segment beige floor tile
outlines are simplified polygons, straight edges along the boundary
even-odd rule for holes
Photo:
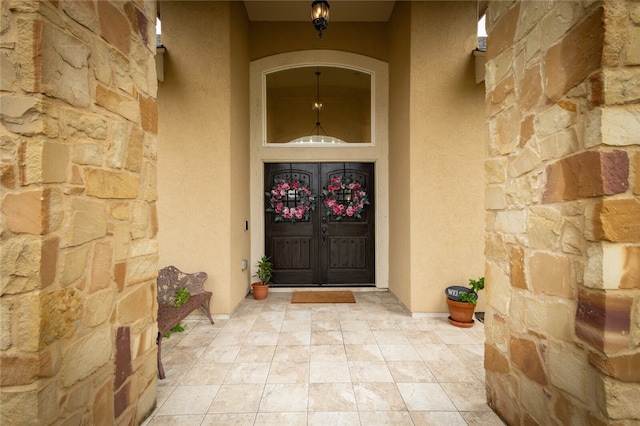
[[[279,338],[279,331],[275,332],[255,331],[251,331],[248,335],[245,345],[253,345],[260,346],[271,345],[276,346]]]
[[[395,382],[400,383],[405,383],[436,382],[435,378],[427,366],[423,361],[397,361],[393,362],[388,362],[387,366]]]
[[[416,351],[412,345],[379,345],[381,351],[386,361],[418,361],[422,360],[420,354]]]
[[[255,421],[256,415],[255,413],[240,413],[238,414],[207,414],[201,424],[203,426],[224,426],[228,425],[239,426],[253,426]]]
[[[164,367],[166,378],[161,380],[158,378],[157,383],[158,388],[164,387],[171,388],[175,388],[179,384],[186,374],[190,371],[193,366],[192,364],[177,364],[165,363],[163,359],[163,369]]]
[[[261,412],[257,414],[254,426],[263,426],[286,425],[307,425],[307,411],[304,412],[287,412],[269,413]]]
[[[236,363],[265,362],[271,362],[275,352],[276,346],[260,346],[244,345],[240,350],[235,360]]]
[[[255,323],[255,319],[230,319],[224,326],[221,331],[221,333],[248,333],[251,329]]]
[[[249,331],[245,332],[236,332],[220,331],[213,340],[212,345],[217,346],[239,346],[244,345],[248,336]]]
[[[376,340],[379,345],[409,345],[411,344],[405,335],[403,331],[398,330],[388,331],[382,331],[374,330],[373,333]]]
[[[289,319],[283,321],[281,329],[282,333],[283,332],[311,331],[311,320],[303,320]]]
[[[309,383],[309,411],[357,411],[354,392],[351,383]]]
[[[302,411],[306,413],[308,406],[308,384],[290,384],[267,384],[264,389],[261,401],[259,408],[259,412],[293,412]]]
[[[411,344],[418,345],[422,345],[443,344],[442,340],[438,336],[435,331],[411,330],[405,330],[405,335]]]
[[[218,334],[219,330],[210,324],[210,328],[198,326],[199,328],[193,330],[177,343],[176,347],[192,347],[201,348],[204,342],[208,343]],[[173,333],[172,337],[176,335]]]
[[[267,379],[267,383],[309,383],[309,363],[307,362],[298,363],[294,362],[284,362],[280,363],[274,362],[271,365]]]
[[[359,411],[395,411],[406,410],[406,406],[402,397],[395,383],[354,383],[353,387],[356,400]]]
[[[282,331],[279,336],[278,345],[291,345],[295,346],[300,345],[310,345],[311,331]]]
[[[310,322],[312,319],[312,311],[310,310],[293,311],[288,309],[285,314],[284,318],[285,320],[300,321]]]
[[[338,318],[337,311],[333,310],[334,311],[328,310],[311,310],[310,309],[312,322],[338,320]]]
[[[460,413],[456,411],[452,412],[440,411],[412,411],[410,413],[415,425],[426,426],[440,426],[444,425],[449,426],[467,426],[466,422]]]
[[[256,413],[263,393],[264,385],[252,384],[222,384],[220,388],[209,408],[208,413]]]
[[[312,332],[323,331],[341,331],[340,324],[338,320],[334,318],[332,318],[325,320],[316,320],[314,319],[311,325]]]
[[[220,385],[208,385],[204,386],[178,386],[164,403],[158,413],[159,416],[170,415],[205,414],[214,398],[220,389]]]
[[[143,423],[143,426],[198,426],[202,424],[203,419],[203,415],[159,415],[154,417],[147,422]]]
[[[477,382],[475,383],[442,383],[440,384],[459,411],[467,411],[476,412],[491,411],[491,410],[486,401],[486,387],[484,383]]]
[[[457,344],[453,345],[447,345],[456,356],[459,359],[464,363],[471,363],[480,361],[480,362],[484,360],[484,344]]]
[[[414,424],[409,413],[406,411],[361,411],[359,413],[362,425],[391,426],[413,426]]]
[[[312,345],[310,351],[310,362],[346,362],[347,360],[344,345],[339,345]]]
[[[344,426],[361,426],[360,419],[358,412],[354,411],[348,412],[308,412],[308,426],[325,426],[329,425]]]
[[[469,337],[459,328],[455,327],[451,327],[451,329],[445,330],[439,330],[435,331],[439,338],[446,344],[450,345],[454,345],[469,342]]]
[[[309,383],[337,383],[342,382],[347,383],[351,383],[351,377],[348,362],[311,362],[309,366]]]
[[[349,315],[349,319],[339,319],[341,329],[343,332],[348,331],[370,331],[369,324],[361,319],[356,315],[351,318]],[[341,316],[346,316],[345,314]]]
[[[448,361],[427,361],[426,363],[438,382],[443,383],[458,383],[463,382],[467,383],[478,382],[478,378],[470,368],[460,368],[465,365],[456,360],[450,360]]]
[[[394,381],[386,362],[358,362],[349,362],[349,367],[351,375],[351,381],[354,383],[380,383],[384,382],[389,383],[393,383]]]
[[[343,343],[342,333],[339,331],[312,331],[311,336],[311,345],[342,345]]]
[[[163,358],[167,379],[157,381],[157,407],[143,425],[199,424],[206,425],[414,425],[500,425],[504,424],[486,403],[484,356],[484,325],[479,322],[470,329],[459,329],[449,324],[446,315],[413,318],[391,293],[379,291],[355,291],[357,304],[290,304],[291,292],[272,291],[265,301],[255,301],[251,295],[244,299],[229,319],[217,319],[213,326],[199,311],[185,318],[186,330],[163,340]]]
[[[377,345],[377,342],[373,334],[369,329],[364,331],[342,331],[344,344],[372,344]]]
[[[368,323],[371,330],[376,331],[399,331],[401,330],[399,326],[396,321],[390,318],[372,318],[367,320]]]
[[[220,346],[210,345],[200,357],[198,361],[202,363],[230,363],[234,362],[242,346]]]
[[[492,411],[487,412],[462,412],[461,414],[469,426],[503,426],[506,424]]]
[[[310,358],[310,346],[306,345],[278,345],[276,348],[273,359],[273,362],[287,362],[308,363]]]
[[[206,347],[183,347],[177,346],[172,349],[167,351],[162,350],[162,358],[163,364],[165,363],[170,365],[185,364],[194,364],[198,359],[202,355],[206,349]]]
[[[157,388],[156,395],[156,410],[160,408],[165,401],[167,400],[171,393],[175,390],[177,386],[165,387],[158,386]]]
[[[456,407],[452,402],[439,384],[435,383],[397,383],[397,386],[406,404],[409,411],[456,411]]]
[[[253,312],[256,314],[256,321],[283,321],[287,314],[287,310],[276,311],[260,309]]]
[[[265,384],[270,365],[267,361],[262,363],[234,363],[230,368],[224,381],[225,384]]]
[[[232,364],[228,363],[200,364],[199,362],[198,366],[193,368],[185,375],[180,384],[183,385],[207,385],[222,384]]]
[[[363,345],[345,344],[345,350],[347,357],[347,361],[384,361],[384,358],[380,350],[378,345]]]
[[[421,360],[426,361],[444,361],[459,360],[446,344],[413,344],[414,348],[420,355]]]

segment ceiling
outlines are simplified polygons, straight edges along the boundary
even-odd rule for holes
[[[330,0],[330,22],[388,22],[396,1],[379,0]],[[244,4],[250,21],[310,21],[312,0],[281,0],[277,1],[265,0],[245,0]]]

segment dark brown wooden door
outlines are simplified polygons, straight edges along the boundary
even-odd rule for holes
[[[273,260],[274,268],[273,285],[295,286],[342,285],[375,285],[375,248],[374,167],[372,163],[265,163],[265,193],[270,192],[274,185],[282,179],[286,181],[298,179],[302,184],[310,188],[315,196],[316,207],[306,220],[286,221],[276,221],[274,213],[265,212],[265,253]],[[358,182],[366,192],[369,204],[365,206],[359,218],[346,216],[338,218],[329,213],[323,202],[322,190],[327,187],[332,178],[344,177],[353,182]],[[350,195],[337,190],[336,195],[347,198],[339,201],[347,205]],[[271,205],[265,196],[265,209]]]

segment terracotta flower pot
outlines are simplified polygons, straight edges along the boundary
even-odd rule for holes
[[[455,326],[466,328],[472,327],[474,324],[473,316],[475,309],[476,305],[471,303],[455,301],[447,297],[447,303],[449,307],[450,315],[448,319],[451,324]]]
[[[255,299],[257,300],[261,300],[266,299],[268,294],[269,284],[262,284],[261,282],[257,282],[252,284],[253,294]]]

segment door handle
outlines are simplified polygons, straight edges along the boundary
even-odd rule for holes
[[[321,229],[322,241],[323,246],[326,242],[327,231],[327,227],[326,225],[322,225]]]

